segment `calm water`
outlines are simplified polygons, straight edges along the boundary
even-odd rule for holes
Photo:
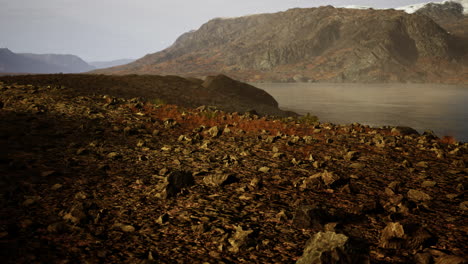
[[[341,124],[347,124],[356,122],[373,126],[395,125],[410,126],[421,132],[427,129],[433,130],[439,136],[449,135],[455,136],[458,141],[468,142],[468,85],[409,84],[323,84],[291,83],[287,84],[279,83],[257,83],[253,85],[270,93],[279,103],[282,109],[295,111],[300,114],[310,113],[319,117],[320,121]]]

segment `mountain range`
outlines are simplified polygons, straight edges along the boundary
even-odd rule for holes
[[[90,71],[96,69],[77,56],[73,55],[49,54],[16,53],[6,48],[2,48],[0,51],[0,72],[5,73],[60,73],[58,72],[67,73],[73,73]]]
[[[134,59],[124,59],[109,61],[103,61],[87,62],[75,55],[51,54],[16,53],[6,48],[0,48],[0,73],[13,73],[17,74],[22,73],[42,74],[47,73],[82,73],[97,69],[112,67],[129,63],[134,61]]]
[[[302,81],[357,82],[425,82],[463,83],[468,81],[468,57],[467,18],[463,13],[463,7],[460,3],[451,2],[426,6],[411,14],[395,9],[383,10],[335,8],[331,6],[315,8],[298,8],[271,14],[262,14],[233,18],[218,18],[211,20],[196,30],[181,35],[172,46],[162,51],[148,55],[130,64],[97,71],[94,73],[119,74],[147,74],[176,75],[200,77],[217,73],[223,73],[240,80],[253,82],[264,81]]]

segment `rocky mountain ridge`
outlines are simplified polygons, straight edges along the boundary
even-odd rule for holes
[[[468,81],[468,66],[465,58],[468,51],[465,40],[449,33],[426,15],[407,13],[395,10],[364,10],[336,8],[328,6],[319,8],[293,9],[283,12],[225,19],[213,19],[202,26],[196,31],[181,35],[172,46],[160,52],[148,55],[128,65],[97,71],[99,73],[111,73],[115,74],[134,73],[176,74],[187,76],[202,76],[220,72],[244,81],[326,81],[349,82],[446,82],[453,83]]]
[[[75,73],[91,71],[95,69],[79,57],[74,55],[50,54],[15,53],[8,49],[4,48],[0,50],[0,73]]]

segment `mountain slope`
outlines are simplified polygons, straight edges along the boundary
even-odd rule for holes
[[[102,70],[95,72],[121,74],[127,73],[176,74],[190,76],[201,76],[221,72],[245,81],[288,81],[295,80],[364,82],[384,81],[464,82],[468,79],[467,65],[460,59],[466,54],[465,50],[456,45],[459,41],[427,16],[392,10],[373,10],[339,9],[328,6],[319,8],[293,9],[283,12],[225,19],[214,19],[203,25],[199,30],[182,34],[171,47],[160,52],[148,55],[128,65]]]
[[[45,54],[15,53],[5,48],[0,50],[0,72],[9,73],[60,73],[58,72],[67,73],[75,73],[93,70],[94,68],[77,56],[73,55]]]
[[[24,53],[20,53],[20,55],[54,65],[59,66],[61,70],[61,72],[66,73],[76,73],[89,71],[96,69],[90,65],[79,57],[75,55],[63,54],[38,54]]]

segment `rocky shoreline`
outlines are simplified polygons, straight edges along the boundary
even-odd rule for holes
[[[466,221],[468,205],[465,194],[467,183],[468,144],[457,143],[451,138],[440,139],[429,133],[420,135],[407,128],[372,128],[358,124],[348,126],[320,123],[308,118],[282,118],[260,117],[252,113],[241,114],[225,112],[207,107],[187,108],[101,94],[84,95],[64,86],[1,84],[0,89],[0,188],[2,196],[0,204],[0,255],[3,263],[345,263],[466,263],[467,227]]]

